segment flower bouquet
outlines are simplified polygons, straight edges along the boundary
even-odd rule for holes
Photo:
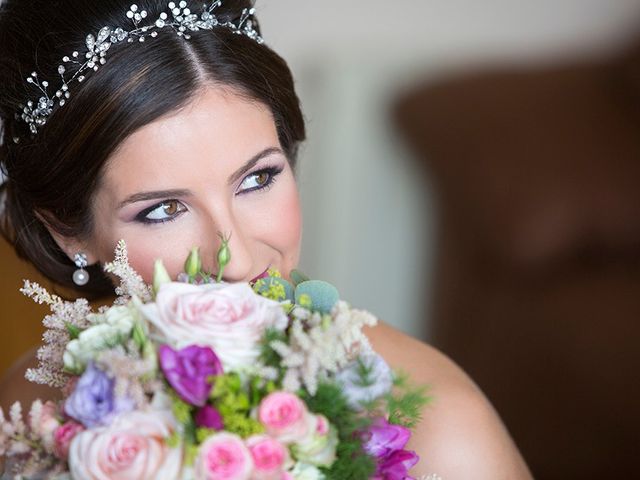
[[[231,254],[225,241],[218,252],[219,271],[216,279],[202,271],[198,250],[192,251],[179,278],[172,282],[160,261],[156,263],[153,287],[146,284],[129,264],[124,241],[117,244],[115,260],[104,269],[120,279],[115,304],[93,312],[86,299],[67,302],[27,280],[22,291],[38,303],[47,303],[53,312],[45,318],[44,345],[38,350],[39,367],[26,372],[28,380],[62,389],[62,401],[34,401],[25,419],[19,402],[13,405],[6,418],[0,409],[0,455],[5,455],[5,478],[299,480],[338,479],[406,479],[418,456],[404,448],[427,400],[423,388],[410,387],[405,376],[395,374],[370,345],[361,327],[376,324],[376,318],[341,301],[335,288],[326,282],[310,280],[295,270],[289,282],[273,271],[252,283],[226,283],[219,281]]]

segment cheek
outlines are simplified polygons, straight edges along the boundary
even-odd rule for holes
[[[254,260],[261,264],[266,260],[276,261],[276,266],[284,275],[296,266],[299,255],[302,223],[299,198],[296,183],[292,174],[288,173],[278,180],[274,187],[263,195],[259,194],[240,201],[241,208],[237,209],[236,225],[241,228],[245,239],[252,241],[246,245],[253,245],[253,254]]]
[[[147,283],[151,284],[153,280],[154,264],[156,260],[161,259],[171,278],[175,279],[184,269],[184,263],[187,258],[192,247],[200,245],[201,243],[198,238],[173,238],[169,241],[143,241],[135,243],[131,242],[132,247],[130,250],[130,263],[135,270],[140,273],[143,278]]]
[[[293,191],[283,203],[283,210],[290,213],[282,218],[280,228],[282,238],[283,252],[286,258],[290,263],[289,267],[292,268],[296,266],[298,261],[302,231],[302,221],[299,198],[297,190],[294,185]]]
[[[126,242],[129,262],[133,269],[140,274],[146,283],[151,284],[153,280],[154,264],[157,259],[162,259],[164,265],[173,279],[183,270],[183,264],[188,255],[191,245],[196,245],[196,240],[189,238],[181,238],[185,235],[175,234],[168,238],[155,232],[140,231],[119,232],[118,238],[112,239],[113,248],[109,247],[104,250],[104,258],[107,262],[113,260],[113,251],[116,243],[121,239]]]
[[[155,250],[154,248],[148,249],[136,242],[131,241],[128,242],[129,260],[131,265],[143,278],[147,283],[151,283],[153,280],[153,271],[154,263],[157,258],[161,258]],[[166,261],[164,259],[163,261],[167,267]]]
[[[278,205],[273,209],[269,219],[271,223],[270,230],[271,230],[270,243],[282,256],[285,264],[282,265],[283,273],[288,272],[297,265],[300,247],[302,228],[302,222],[299,197],[295,181],[292,176],[290,180],[286,185],[286,188],[282,189],[277,199]],[[275,215],[274,212],[280,212]]]

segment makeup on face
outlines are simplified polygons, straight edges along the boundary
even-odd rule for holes
[[[148,282],[152,277],[152,263],[161,258],[173,278],[182,271],[184,259],[192,247],[200,247],[204,267],[216,272],[215,256],[219,243],[218,233],[230,234],[231,262],[225,269],[225,281],[254,281],[266,275],[267,268],[275,268],[286,276],[297,264],[301,235],[301,220],[298,193],[293,172],[281,147],[274,120],[267,107],[227,91],[211,88],[188,107],[171,116],[164,117],[143,127],[127,139],[110,160],[94,199],[94,230],[92,243],[98,245],[96,255],[100,262],[110,261],[116,241],[124,239],[128,246],[130,262]]]

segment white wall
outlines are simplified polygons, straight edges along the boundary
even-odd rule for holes
[[[257,0],[258,13],[267,42],[291,63],[309,126],[309,140],[302,153],[299,177],[305,220],[302,267],[314,277],[332,281],[352,304],[368,309],[406,331],[428,337],[428,307],[433,244],[433,210],[428,183],[409,167],[409,159],[387,120],[389,105],[399,90],[420,78],[429,78],[485,63],[524,63],[605,53],[623,43],[636,28],[640,33],[640,0],[314,0]]]
[[[640,3],[635,0],[348,0],[258,0],[257,4],[266,39],[288,58],[304,57],[311,52],[337,52],[369,50],[396,53],[398,47],[405,48],[410,55],[446,52],[455,56],[484,55],[491,56],[549,54],[590,50],[614,43],[625,37],[637,26],[640,19]]]

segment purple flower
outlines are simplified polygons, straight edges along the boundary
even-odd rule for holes
[[[370,426],[363,437],[364,442],[363,447],[368,454],[376,458],[377,462],[377,469],[374,479],[379,480],[402,480],[412,478],[408,476],[408,471],[412,466],[416,464],[419,458],[413,451],[403,450],[411,435],[410,430],[403,426],[390,424],[383,418],[379,418]]]
[[[411,434],[410,430],[403,426],[390,424],[383,418],[379,418],[370,426],[365,434],[365,440],[364,449],[368,454],[377,458],[385,457],[394,451],[401,449],[405,446],[409,439]]]
[[[159,347],[159,357],[161,369],[170,385],[185,402],[197,406],[204,406],[211,390],[211,383],[210,376],[222,374],[222,364],[211,348],[193,345],[177,351],[166,345]]]
[[[64,410],[67,415],[81,423],[88,429],[108,423],[113,415],[130,411],[134,409],[134,403],[128,398],[116,398],[114,391],[114,385],[115,381],[104,372],[97,368],[93,363],[89,363],[85,371],[78,381],[73,392],[65,402]]]
[[[197,413],[195,417],[195,422],[198,427],[213,429],[217,431],[224,429],[223,421],[222,417],[218,410],[213,407],[209,405],[204,405]]]
[[[378,463],[376,475],[373,480],[407,480],[414,479],[408,474],[409,469],[415,465],[419,459],[418,455],[414,451],[400,450],[395,451]]]

